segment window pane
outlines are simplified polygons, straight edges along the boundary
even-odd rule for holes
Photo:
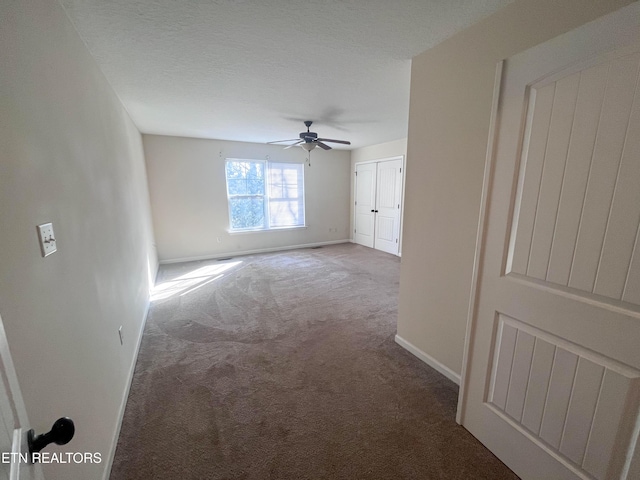
[[[241,178],[239,179],[230,179],[232,178],[228,179],[227,178],[228,192],[229,195],[243,195],[248,193],[247,191],[246,180]]]
[[[269,219],[271,227],[276,227],[299,226],[304,225],[304,183],[303,178],[304,168],[303,164],[274,163],[269,164]]]
[[[236,161],[227,161],[226,168],[227,186],[229,195],[264,195],[265,190],[264,186],[265,180],[265,167],[264,162]]]
[[[304,213],[302,205],[298,200],[278,200],[270,199],[269,207],[270,219],[270,223],[272,227],[278,227],[297,226],[304,225]]]
[[[263,195],[265,192],[265,172],[264,163],[260,162],[251,162],[248,170],[247,177],[247,189],[249,194],[258,194]]]
[[[230,211],[230,221],[232,229],[240,229],[265,228],[264,207],[264,197],[229,197]]]

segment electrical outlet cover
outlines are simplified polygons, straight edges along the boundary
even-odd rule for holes
[[[45,257],[57,251],[56,241],[52,225],[52,223],[45,223],[47,224],[42,224],[37,227],[41,250],[42,256]]]

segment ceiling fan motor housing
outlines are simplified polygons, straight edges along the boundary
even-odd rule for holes
[[[318,133],[306,131],[308,132],[300,132],[299,137],[307,142],[311,142],[317,139],[318,135],[316,134]]]

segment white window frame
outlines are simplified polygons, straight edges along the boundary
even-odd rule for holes
[[[304,175],[304,164],[300,164],[292,162],[273,162],[262,160],[231,158],[227,158],[224,165],[224,173],[227,198],[229,222],[229,227],[228,232],[232,234],[288,230],[307,228],[306,221],[306,195]],[[302,167],[297,188],[302,189],[301,202],[303,221],[300,225],[280,226],[272,226],[270,223],[270,212],[269,210],[271,197],[270,194],[270,177],[271,165],[294,165]],[[264,165],[264,194],[237,194],[231,195],[229,192],[229,186],[227,174],[227,165],[233,162],[239,162],[258,163]],[[262,227],[240,228],[233,228],[232,224],[231,199],[234,197],[264,197],[264,221]]]

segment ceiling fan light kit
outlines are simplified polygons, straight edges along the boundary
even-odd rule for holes
[[[315,148],[316,147],[316,143],[310,142],[308,143],[304,143],[300,145],[303,149],[309,152]]]
[[[308,161],[310,166],[310,153],[317,145],[324,150],[329,150],[333,148],[325,143],[327,142],[348,145],[352,143],[344,140],[339,140],[323,138],[319,138],[317,133],[309,131],[313,121],[305,121],[304,123],[308,131],[299,133],[299,139],[292,139],[268,142],[268,144],[277,144],[281,143],[294,142],[284,147],[285,149],[290,148],[295,146],[299,146],[309,153]]]

